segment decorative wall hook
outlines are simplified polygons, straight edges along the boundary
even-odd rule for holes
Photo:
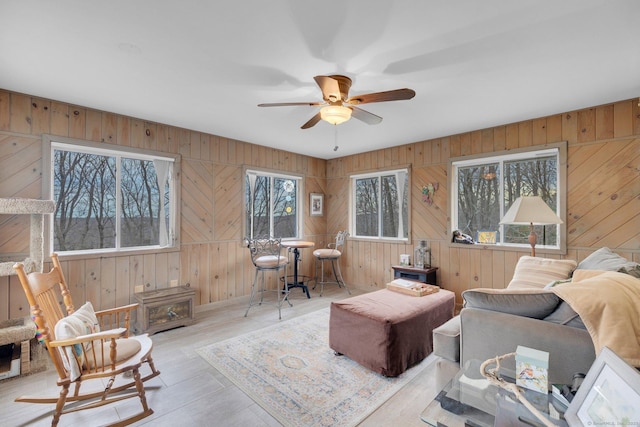
[[[433,199],[435,192],[438,188],[439,187],[439,183],[435,182],[437,183],[429,183],[422,187],[422,192],[423,196],[422,197],[423,201],[431,205],[433,204]]]

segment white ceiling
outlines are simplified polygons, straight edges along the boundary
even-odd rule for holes
[[[0,88],[182,127],[326,159],[480,129],[640,96],[640,0],[395,0],[245,0],[227,1],[185,0],[119,0],[99,1],[73,0],[0,0]],[[304,131],[299,127],[317,112],[317,106],[258,108],[258,103],[321,100],[321,93],[313,79],[314,75],[345,74],[354,80],[350,95],[408,87],[417,91],[413,100],[366,104],[361,107],[385,119],[376,126],[353,119],[336,127],[324,122]],[[333,151],[336,135],[339,151]]]

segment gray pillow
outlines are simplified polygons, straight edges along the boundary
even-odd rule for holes
[[[630,275],[636,278],[640,278],[640,264],[637,264],[634,268],[623,267],[616,271]]]
[[[614,271],[618,271],[622,268],[629,269],[635,269],[639,264],[629,260],[613,252],[608,247],[603,247],[594,252],[578,264],[577,269]]]
[[[585,326],[578,314],[573,310],[569,304],[564,301],[562,301],[554,311],[549,315],[543,319],[543,320],[559,324],[578,328],[587,330]]]
[[[520,289],[516,290],[500,289],[479,288],[464,291],[462,294],[464,301],[464,307],[471,307],[511,314],[538,319],[543,319],[552,313],[560,303],[560,298],[554,293],[549,291]]]

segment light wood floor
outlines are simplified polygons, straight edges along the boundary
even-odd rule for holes
[[[196,353],[196,349],[211,343],[278,323],[277,309],[269,304],[252,308],[248,317],[243,317],[248,300],[239,299],[219,304],[196,313],[197,322],[193,325],[158,333],[152,336],[154,343],[153,356],[161,375],[147,382],[147,400],[155,413],[134,425],[173,426],[280,426],[278,422]],[[42,395],[43,389],[57,396],[56,374],[50,367],[47,371],[0,382],[0,425],[5,426],[50,426],[52,405],[17,403],[12,400],[19,395]],[[435,363],[433,363],[366,419],[360,426],[427,426],[420,419],[420,414],[441,388],[443,379],[437,379]],[[139,400],[130,400],[106,407],[62,416],[60,426],[91,426],[107,424],[138,412]],[[293,307],[283,308],[282,320],[291,319],[328,306],[332,300],[342,299],[348,296],[345,290],[328,284],[321,298],[316,291],[311,291],[311,300],[304,297],[300,289],[293,289],[291,296]],[[351,289],[354,295],[362,292]]]

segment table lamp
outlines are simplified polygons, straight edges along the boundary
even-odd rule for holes
[[[535,246],[537,242],[537,237],[534,231],[534,225],[541,225],[562,224],[563,222],[557,215],[544,201],[540,196],[527,196],[525,197],[518,197],[501,220],[499,224],[510,224],[514,225],[525,224],[530,224],[530,232],[528,239],[531,246],[531,256],[535,257]]]

